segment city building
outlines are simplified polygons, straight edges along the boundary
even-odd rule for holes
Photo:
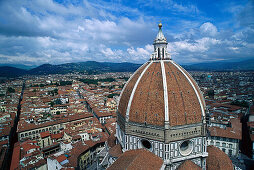
[[[233,157],[231,156],[237,157],[239,152],[240,152],[240,142],[242,138],[242,124],[240,123],[240,119],[236,118],[230,120],[231,127],[221,128],[222,127],[213,126],[209,127],[209,134],[207,139],[208,145],[213,145],[217,147],[227,154],[228,156]]]

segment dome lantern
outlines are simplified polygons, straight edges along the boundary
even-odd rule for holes
[[[155,39],[153,44],[154,46],[154,51],[152,55],[151,56],[151,60],[167,60],[171,59],[170,55],[167,50],[167,40],[164,35],[161,28],[162,28],[162,24],[161,21],[158,25],[159,29],[158,33]]]

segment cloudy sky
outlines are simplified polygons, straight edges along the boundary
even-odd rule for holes
[[[254,58],[254,0],[184,0],[81,0],[0,0],[0,64],[14,64],[37,65],[46,63],[55,64],[59,64],[72,62],[89,61],[131,62],[138,63],[142,63],[148,60],[153,50],[152,44],[158,30],[157,23],[161,20],[163,25],[162,29],[169,43],[168,50],[171,54],[173,59],[181,64],[204,62],[223,60],[241,60]]]

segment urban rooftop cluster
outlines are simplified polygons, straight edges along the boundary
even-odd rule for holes
[[[78,168],[82,169],[100,166],[105,168],[103,164],[103,158],[101,155],[105,154],[105,148],[115,148],[109,153],[118,157],[121,153],[120,149],[115,145],[115,138],[116,112],[120,93],[131,73],[104,73],[106,74],[92,75],[66,74],[64,75],[48,75],[33,77],[22,77],[0,84],[0,131],[1,167],[5,167],[8,162],[8,158],[11,158],[10,169],[46,168],[44,169]],[[236,166],[243,168],[245,165],[236,159],[243,153],[254,159],[254,151],[251,149],[254,145],[254,116],[253,98],[254,89],[253,72],[190,72],[199,85],[204,95],[208,111],[207,119],[209,135],[207,139],[208,145],[213,145],[225,152]],[[248,119],[245,119],[247,115],[250,115]]]

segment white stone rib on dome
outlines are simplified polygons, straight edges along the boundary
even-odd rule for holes
[[[197,91],[197,90],[194,85],[192,81],[190,79],[185,73],[182,69],[184,68],[182,68],[172,60],[169,61],[176,66],[182,73],[187,79],[191,85],[194,90],[196,95],[198,98],[199,103],[201,108],[202,114],[204,117],[205,115],[203,104],[201,100],[200,96]]]
[[[131,105],[135,92],[140,81],[146,71],[150,66],[153,62],[150,62],[143,71],[139,77],[137,81],[138,82],[136,82],[131,94],[128,104],[126,112],[126,121],[129,121],[129,114]]]
[[[169,115],[168,100],[168,96],[167,83],[165,70],[164,61],[162,60],[160,61],[161,65],[162,72],[163,84],[164,99],[165,111],[165,122],[169,122]]]
[[[120,96],[119,96],[119,100],[118,99],[117,108],[119,106],[119,103],[125,89],[127,87],[128,83],[131,81],[136,72],[138,72],[141,68],[143,68],[144,65],[147,63],[145,63],[136,70],[128,80],[124,86],[120,94]],[[118,109],[118,108],[117,109]]]

